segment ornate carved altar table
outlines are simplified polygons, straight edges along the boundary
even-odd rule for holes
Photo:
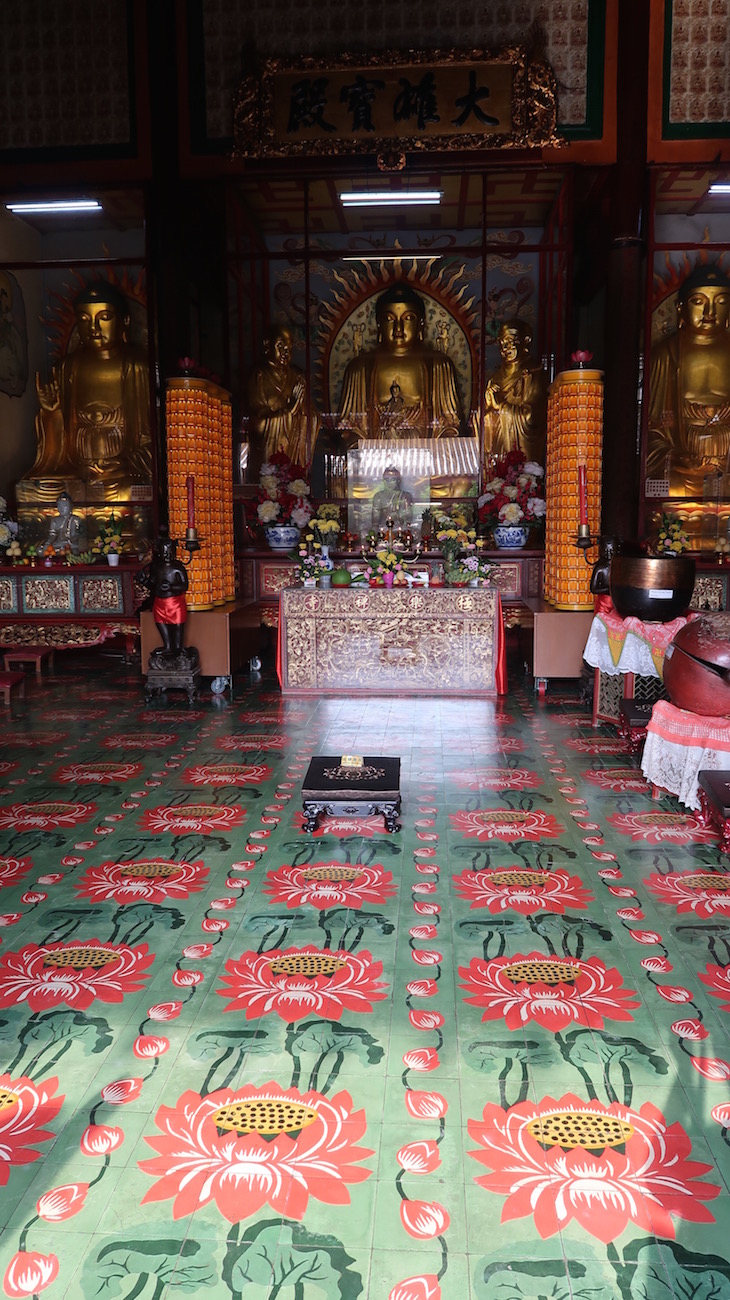
[[[284,694],[360,694],[477,695],[491,697],[506,692],[504,644],[499,593],[494,588],[349,588],[320,589],[286,588],[281,594],[278,658],[279,676]]]
[[[730,718],[699,715],[679,709],[665,700],[659,700],[654,706],[647,728],[647,735],[642,758],[642,772],[652,785],[676,795],[680,802],[693,811],[699,809],[698,775],[701,770],[722,770],[730,767]]]
[[[36,647],[54,649],[76,649],[100,645],[111,638],[123,637],[127,656],[131,655],[139,639],[139,621],[137,610],[144,594],[137,589],[137,578],[141,565],[135,560],[112,568],[106,565],[53,565],[49,567],[0,566],[0,651]]]

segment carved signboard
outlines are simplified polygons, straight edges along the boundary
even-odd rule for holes
[[[296,61],[268,60],[258,74],[246,77],[237,90],[234,107],[234,157],[265,157],[306,154],[398,153],[428,148],[525,148],[557,144],[555,78],[547,63],[530,60],[525,46],[513,46],[494,53],[486,50],[352,56],[330,63],[305,58]]]

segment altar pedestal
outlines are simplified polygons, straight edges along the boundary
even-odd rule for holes
[[[499,594],[495,589],[415,588],[350,588],[323,589],[286,588],[281,594],[278,657],[279,676],[284,694],[405,695],[495,696],[506,692],[503,634]]]
[[[659,790],[664,790],[676,795],[680,802],[693,811],[699,809],[698,775],[701,770],[722,770],[730,767],[730,718],[699,715],[679,709],[667,701],[661,699],[654,706],[649,724],[642,759],[642,771],[648,781]]]

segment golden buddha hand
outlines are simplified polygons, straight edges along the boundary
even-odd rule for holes
[[[60,406],[60,390],[57,375],[55,370],[53,370],[49,381],[46,385],[40,383],[40,374],[36,371],[36,390],[42,409],[49,411],[57,410]]]

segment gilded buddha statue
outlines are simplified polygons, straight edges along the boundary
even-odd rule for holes
[[[129,500],[133,483],[150,483],[152,472],[150,422],[149,370],[145,354],[126,339],[131,316],[126,298],[110,284],[98,281],[85,288],[73,301],[79,345],[54,368],[49,382],[44,385],[36,378],[40,409],[36,422],[37,458],[24,478],[45,481],[39,485],[39,493],[58,494],[58,480],[79,480],[102,487],[105,500]]]
[[[295,464],[306,466],[309,459],[307,453],[307,388],[303,372],[292,363],[292,337],[288,327],[276,325],[267,331],[264,337],[264,364],[253,372],[248,381],[248,398],[254,459],[258,465],[277,452],[285,452]]]
[[[677,297],[677,332],[660,341],[652,350],[649,386],[647,476],[669,480],[669,495],[679,497],[702,495],[704,478],[710,473],[730,473],[730,279],[718,265],[697,266],[681,285]]]
[[[484,398],[485,416],[485,452],[488,457],[501,457],[515,449],[522,451],[527,460],[544,465],[546,446],[547,387],[543,368],[533,363],[530,354],[532,332],[526,322],[515,319],[502,322],[497,340],[502,362],[487,382]]]
[[[378,297],[375,309],[378,340],[377,347],[363,350],[349,362],[344,374],[338,426],[347,446],[357,439],[383,439],[456,437],[464,434],[464,418],[458,390],[456,370],[450,358],[424,341],[426,313],[424,299],[404,282],[398,282]]]

